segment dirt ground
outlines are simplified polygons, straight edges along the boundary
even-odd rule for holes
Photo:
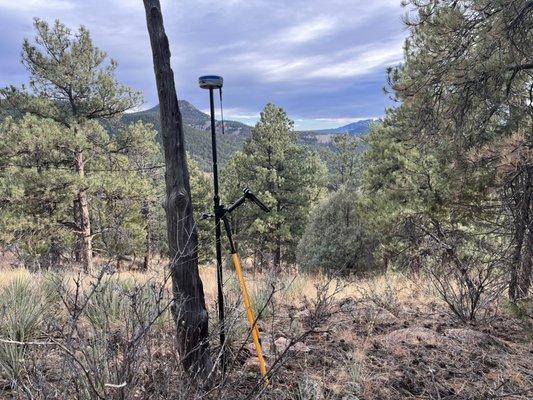
[[[0,374],[0,399],[90,399],[94,398],[117,399],[281,399],[338,400],[419,399],[463,400],[470,399],[533,399],[533,351],[530,313],[518,319],[502,301],[485,320],[469,324],[457,322],[424,280],[393,273],[367,278],[330,279],[320,275],[286,274],[275,276],[247,271],[253,302],[261,313],[260,326],[263,346],[270,373],[270,385],[262,385],[254,350],[247,329],[237,286],[229,270],[226,285],[226,303],[228,310],[228,372],[224,377],[216,372],[210,386],[201,388],[189,383],[183,373],[174,344],[174,324],[170,315],[164,314],[140,340],[135,339],[129,306],[121,309],[120,300],[133,298],[131,288],[148,283],[155,289],[154,274],[120,272],[112,276],[114,286],[93,304],[94,280],[75,287],[76,275],[70,272],[61,275],[63,293],[55,298],[55,305],[43,320],[39,321],[25,345],[0,343],[0,364],[5,367],[10,350],[22,351],[14,360],[18,369],[15,378],[2,370]],[[0,297],[6,299],[4,290],[17,280],[27,282],[29,293],[51,292],[48,274],[34,274],[21,269],[5,269],[0,272]],[[218,348],[215,295],[216,281],[213,268],[203,268],[201,272],[210,311],[212,352],[216,357]],[[72,334],[68,335],[71,297],[77,290],[89,300],[86,314],[79,318]],[[27,312],[18,301],[1,305],[4,328]]]
[[[533,399],[533,346],[523,324],[506,314],[495,316],[491,321],[472,325],[461,324],[451,318],[445,307],[437,302],[419,303],[406,301],[383,307],[367,299],[344,299],[335,301],[328,319],[302,340],[303,350],[289,350],[283,365],[276,373],[272,387],[264,394],[264,398],[336,399],[509,399]],[[303,309],[298,311],[305,327],[307,313]],[[280,327],[275,336],[291,334]],[[249,380],[242,388],[243,394],[253,380]],[[239,382],[243,374],[235,374],[235,382]]]

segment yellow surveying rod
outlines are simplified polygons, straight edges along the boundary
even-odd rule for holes
[[[236,252],[231,254],[233,264],[238,278],[243,298],[244,305],[253,340],[260,368],[261,374],[267,385],[269,382],[267,375],[267,370],[266,363],[264,358],[256,319],[252,306],[247,286],[242,269],[241,261],[239,256]]]

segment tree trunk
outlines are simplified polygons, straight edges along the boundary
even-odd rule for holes
[[[92,242],[91,229],[89,205],[88,201],[87,190],[84,186],[78,190],[77,200],[79,215],[78,213],[79,220],[77,224],[79,228],[78,238],[81,248],[81,259],[85,272],[91,272],[92,268]],[[84,170],[85,162],[83,156],[83,152],[79,151],[76,156],[76,171],[83,182],[84,174]]]
[[[150,229],[151,228],[147,227],[146,234],[146,248],[144,257],[143,262],[143,268],[146,272],[149,268],[151,263],[151,238]]]
[[[523,298],[528,296],[531,284],[533,257],[533,177],[533,167],[528,167],[526,171],[526,181],[524,195],[524,204],[522,217],[524,220],[525,229],[524,242],[525,248],[521,263],[521,269],[518,278],[518,297]]]
[[[510,276],[508,292],[509,292],[509,299],[514,302],[518,296],[518,277],[521,257],[522,251],[522,245],[525,231],[523,222],[517,221],[515,223],[514,244],[514,248],[510,268]]]
[[[281,263],[282,255],[280,239],[279,236],[276,240],[276,244],[274,254],[274,258],[273,262],[274,266],[274,271],[278,273],[281,272]]]
[[[208,314],[206,309],[203,289],[198,270],[197,243],[197,230],[194,222],[181,116],[179,109],[170,61],[170,52],[168,40],[165,33],[159,0],[143,0],[146,13],[147,25],[151,44],[160,108],[161,127],[166,169],[165,177],[166,185],[166,201],[165,205],[170,262],[170,267],[172,272],[173,292],[176,300],[173,307],[173,312],[177,326],[178,349],[184,368],[193,377],[205,378],[212,371],[212,361],[209,353],[208,330]]]
[[[74,258],[76,263],[82,263],[82,245],[81,236],[78,231],[77,227],[75,233],[77,236],[74,245]],[[73,220],[75,225],[78,226],[80,221],[79,202],[77,197],[73,202],[73,206],[72,210],[73,214]]]
[[[533,206],[532,201],[533,173],[530,168],[526,168],[521,181],[519,179],[518,188],[513,189],[517,192],[515,202],[516,206],[514,226],[515,231],[514,236],[514,249],[510,268],[509,297],[511,301],[527,296],[531,282],[531,274],[532,252],[531,247],[533,240],[531,231],[532,227],[531,220],[533,216],[531,209]]]
[[[531,223],[530,224],[530,228],[528,232],[527,238],[525,242],[526,244],[526,249],[523,260],[519,278],[518,287],[518,296],[521,298],[525,298],[529,296],[529,292],[531,287],[532,274],[533,258],[533,235]]]
[[[143,269],[148,271],[151,261],[152,239],[150,221],[150,208],[149,203],[145,201],[142,207],[142,215],[146,223],[145,234],[146,247],[145,252],[143,264]]]

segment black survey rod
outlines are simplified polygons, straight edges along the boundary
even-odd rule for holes
[[[213,88],[209,88],[210,100],[211,125],[212,147],[213,169],[214,191],[214,204],[215,226],[216,245],[217,279],[218,301],[219,325],[219,332],[221,351],[221,363],[224,373],[226,369],[225,348],[225,332],[224,319],[225,321],[224,310],[223,281],[222,260],[221,237],[221,212],[219,190],[218,171],[215,118]]]

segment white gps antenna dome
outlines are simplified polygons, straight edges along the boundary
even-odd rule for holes
[[[222,88],[223,84],[223,78],[220,76],[213,75],[210,75],[206,76],[201,76],[199,79],[199,84],[200,88],[205,89],[218,89]]]

